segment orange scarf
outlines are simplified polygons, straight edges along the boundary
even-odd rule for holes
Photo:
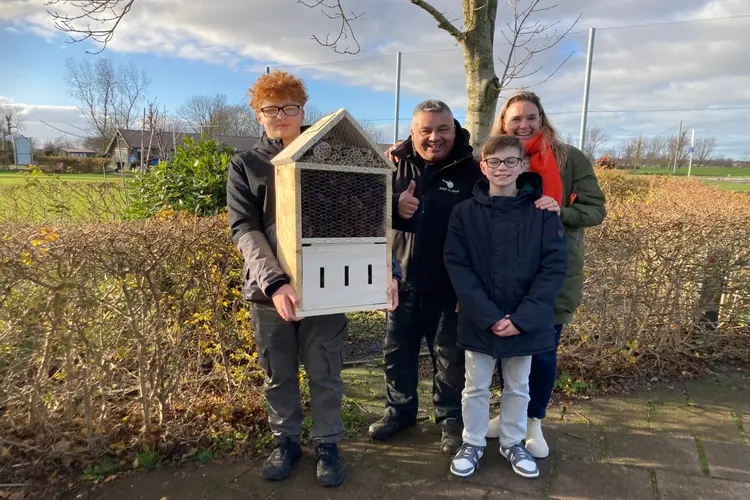
[[[541,132],[536,135],[524,145],[525,150],[530,158],[530,171],[537,173],[542,177],[543,194],[552,197],[562,207],[562,200],[563,194],[561,177],[554,153],[550,147],[542,148],[543,136]]]

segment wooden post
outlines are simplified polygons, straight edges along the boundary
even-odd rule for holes
[[[704,273],[702,285],[698,303],[700,314],[699,324],[704,327],[708,327],[713,330],[718,328],[722,299],[727,277],[730,260],[729,252],[725,249],[713,249],[708,255],[704,269]]]

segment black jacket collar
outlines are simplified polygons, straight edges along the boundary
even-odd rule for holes
[[[262,156],[270,160],[283,150],[284,147],[281,139],[270,139],[264,131],[262,135],[253,147],[253,150]],[[303,125],[301,128],[301,133],[308,129],[311,125]]]

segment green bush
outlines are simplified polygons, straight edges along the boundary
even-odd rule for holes
[[[175,158],[170,161],[161,162],[145,174],[138,176],[130,186],[130,205],[126,216],[131,219],[148,218],[166,208],[178,211],[186,211],[199,216],[217,215],[226,205],[226,180],[229,166],[232,156],[232,150],[213,139],[203,138],[196,143],[191,137],[186,137],[182,146],[178,147]]]
[[[57,165],[62,162],[63,168],[62,172],[71,173],[102,173],[105,167],[109,162],[110,158],[92,157],[87,158],[56,156],[34,156],[34,164],[38,166],[44,171],[57,171]]]

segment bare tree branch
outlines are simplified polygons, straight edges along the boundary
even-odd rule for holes
[[[47,10],[54,20],[56,29],[68,34],[71,39],[68,43],[74,43],[90,39],[101,44],[101,49],[95,52],[87,52],[93,54],[97,54],[103,51],[114,36],[115,31],[124,17],[129,13],[135,0],[48,0],[46,5],[61,5],[65,7],[69,6],[78,10],[79,14],[71,14],[61,13],[56,10]],[[96,24],[93,28],[90,24],[91,20]]]
[[[439,11],[425,0],[410,0],[411,3],[421,8],[430,14],[437,22],[438,27],[449,33],[452,36],[459,42],[465,34],[457,28]]]
[[[325,41],[321,41],[315,34],[311,38],[323,46],[332,48],[336,53],[353,55],[360,52],[361,47],[353,29],[351,23],[362,18],[365,13],[356,14],[352,10],[348,15],[345,11],[342,5],[342,0],[332,0],[327,3],[326,0],[297,0],[298,3],[310,8],[320,8],[323,14],[330,19],[340,21],[340,25],[338,33],[333,38],[330,33],[326,35]],[[342,50],[338,47],[346,40],[351,40],[350,44]],[[352,50],[352,42],[355,48]]]
[[[545,7],[538,6],[542,0],[533,0],[528,7],[519,12],[517,8],[517,0],[508,0],[513,12],[513,26],[507,22],[510,35],[503,34],[510,46],[506,60],[503,62],[504,68],[500,81],[500,87],[505,90],[513,80],[530,77],[542,70],[542,66],[526,73],[526,68],[531,61],[533,57],[554,47],[564,38],[568,35],[581,18],[581,14],[561,35],[554,28],[558,25],[559,21],[549,24],[544,24],[539,21],[530,23],[530,16],[553,9],[556,5]],[[537,86],[549,80],[573,56],[572,52],[550,75],[541,82],[526,87]],[[550,35],[537,39],[541,35],[550,30],[554,30]],[[520,60],[516,60],[519,51],[523,53]],[[532,42],[538,42],[533,45],[529,47]]]

